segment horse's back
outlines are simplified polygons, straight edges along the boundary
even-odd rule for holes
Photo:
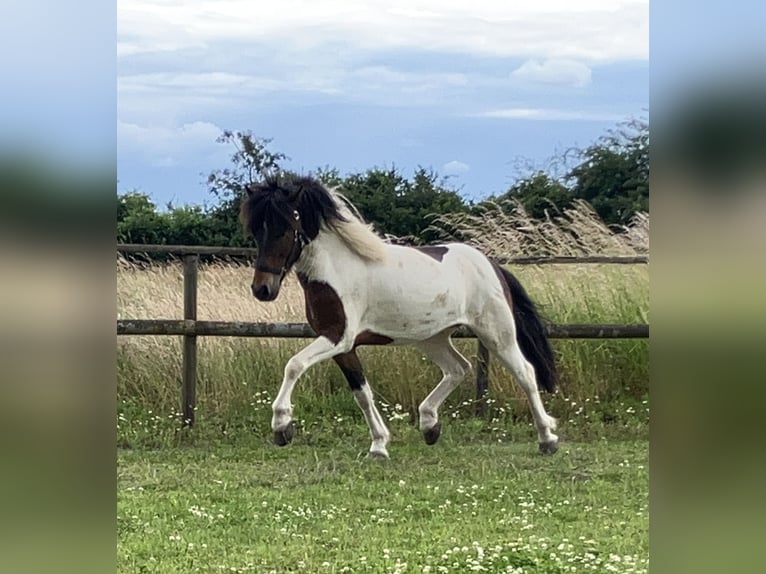
[[[422,340],[453,326],[471,323],[489,290],[497,292],[499,283],[491,264],[478,250],[463,244],[446,244],[419,248],[394,245],[388,246],[389,256],[384,264],[371,266],[368,272],[367,290],[367,304],[362,317],[362,327],[398,340]]]

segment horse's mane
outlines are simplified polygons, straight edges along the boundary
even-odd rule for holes
[[[368,261],[382,261],[386,258],[385,241],[375,233],[372,225],[366,223],[357,209],[347,198],[335,190],[328,190],[339,207],[339,211],[345,218],[328,222],[328,227],[332,229],[344,243],[358,255]]]
[[[244,226],[252,231],[266,224],[273,233],[282,234],[290,224],[294,209],[298,212],[303,230],[308,239],[312,240],[323,230],[333,233],[352,251],[367,261],[382,261],[385,257],[385,243],[363,219],[354,205],[337,190],[330,190],[314,178],[292,174],[280,174],[268,178],[262,183],[248,187],[248,197],[241,203],[240,220]]]

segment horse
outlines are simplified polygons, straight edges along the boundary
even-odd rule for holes
[[[369,456],[388,458],[389,430],[375,405],[372,392],[355,348],[365,345],[413,344],[442,370],[443,377],[419,406],[419,427],[427,445],[436,444],[441,432],[438,408],[472,369],[471,363],[455,349],[450,336],[459,325],[467,326],[513,375],[526,394],[537,431],[540,453],[551,454],[557,451],[556,419],[545,412],[539,390],[555,393],[558,377],[554,357],[540,312],[515,276],[473,247],[459,243],[413,247],[388,243],[376,234],[346,197],[311,177],[282,173],[245,186],[246,193],[240,205],[240,221],[257,246],[251,290],[256,299],[265,302],[276,300],[286,274],[294,269],[304,293],[306,317],[318,337],[286,362],[282,384],[272,406],[273,441],[281,447],[291,442],[295,433],[291,397],[296,381],[313,365],[331,358],[340,367],[368,424],[372,441]]]

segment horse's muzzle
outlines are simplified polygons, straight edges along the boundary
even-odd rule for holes
[[[258,286],[254,282],[251,286],[251,290],[253,294],[258,300],[263,301],[273,301],[278,296],[279,290],[279,284],[272,286],[266,283],[259,285]]]

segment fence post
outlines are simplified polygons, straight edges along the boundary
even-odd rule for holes
[[[490,359],[489,350],[478,340],[477,356],[476,379],[476,416],[483,416],[486,414],[487,404],[486,400],[487,396],[489,371],[489,361]]]
[[[197,360],[197,334],[185,334],[183,338],[182,402],[183,419],[182,426],[193,426],[195,417],[196,402]],[[197,316],[197,297],[198,255],[184,255],[183,260],[184,315],[185,322],[196,322]]]

